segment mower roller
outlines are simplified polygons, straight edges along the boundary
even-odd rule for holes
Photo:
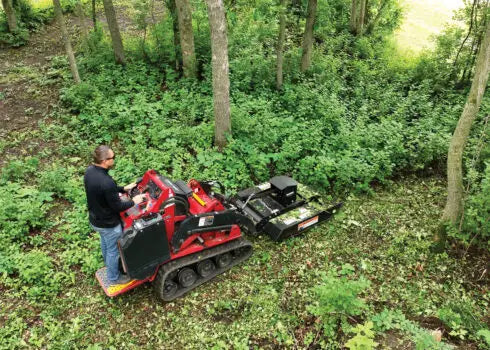
[[[272,240],[278,241],[301,232],[327,219],[339,208],[340,204],[324,209],[316,194],[311,195],[310,191],[289,177],[283,176],[274,177],[266,183],[241,191],[235,196],[229,198],[224,195],[224,187],[217,181],[173,181],[149,169],[129,193],[120,195],[124,201],[137,195],[144,194],[146,198],[143,202],[120,213],[123,224],[123,233],[118,242],[122,270],[132,279],[126,284],[110,285],[106,277],[106,268],[101,268],[95,274],[106,295],[113,297],[130,290],[146,282],[151,282],[158,296],[165,301],[170,301],[182,295],[249,258],[253,249],[251,243],[244,238],[243,232],[254,234],[261,232],[268,234]]]

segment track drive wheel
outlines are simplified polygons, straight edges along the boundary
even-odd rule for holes
[[[162,299],[170,298],[178,291],[178,286],[176,282],[167,277],[164,281],[164,273],[163,269],[160,269],[155,279],[152,283],[154,289],[157,295]]]
[[[216,270],[216,266],[212,260],[211,259],[207,259],[198,263],[196,269],[199,275],[203,277],[207,277],[211,275]]]
[[[219,268],[222,268],[228,266],[232,261],[232,257],[230,253],[224,253],[222,254],[217,256],[216,259],[216,263]]]
[[[178,280],[181,286],[185,288],[187,288],[191,286],[196,282],[197,278],[197,276],[193,269],[192,269],[188,267],[184,267],[179,271],[178,276]]]

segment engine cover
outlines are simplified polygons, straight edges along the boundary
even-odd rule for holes
[[[136,279],[143,279],[152,275],[155,271],[157,266],[170,259],[170,253],[169,246],[166,235],[165,224],[160,214],[142,219],[135,220],[131,228],[124,231],[123,236],[118,242],[122,263],[125,270],[130,277]]]

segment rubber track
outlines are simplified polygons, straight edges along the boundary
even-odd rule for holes
[[[153,283],[154,288],[160,298],[165,301],[171,301],[183,295],[193,289],[230,269],[234,266],[248,259],[252,254],[253,249],[252,244],[243,238],[241,237],[227,243],[211,248],[202,251],[170,262],[160,267],[158,274]],[[164,282],[168,275],[174,271],[179,269],[219,255],[227,252],[231,252],[240,248],[249,248],[248,251],[242,253],[239,257],[233,256],[232,262],[226,266],[219,269],[217,265],[215,272],[211,275],[206,277],[202,277],[195,271],[198,278],[192,286],[186,288],[182,288],[179,283],[179,290],[170,298],[165,298],[163,295],[163,290]]]

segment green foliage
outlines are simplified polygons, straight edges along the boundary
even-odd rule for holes
[[[322,276],[322,284],[314,288],[316,302],[308,308],[311,313],[320,318],[325,336],[330,339],[335,339],[338,330],[339,322],[345,322],[347,317],[361,314],[361,312],[367,307],[364,301],[357,296],[366,290],[370,285],[369,281],[362,276],[357,280],[353,280],[348,277],[352,275],[353,267],[349,264],[345,264],[339,274],[332,270]]]
[[[52,200],[52,193],[41,191],[34,187],[30,186],[22,185],[18,183],[7,182],[2,186],[3,194],[0,198],[0,238],[6,243],[12,240],[25,240],[27,235],[31,230],[44,228],[47,224],[45,216],[49,208],[49,204]]]
[[[57,294],[61,290],[62,283],[66,281],[67,275],[57,272],[51,258],[46,253],[39,250],[32,250],[28,252],[10,251],[10,255],[7,255],[8,260],[0,261],[0,271],[3,275],[0,280],[5,286],[18,288],[21,295],[25,295],[31,300],[35,301],[46,300]],[[18,278],[11,278],[12,275]]]
[[[472,241],[481,242],[486,249],[490,249],[490,166],[490,162],[486,162],[483,177],[479,183],[477,182],[473,189],[473,192],[465,202],[465,208],[463,226],[462,233],[451,231],[450,232],[454,233],[454,237],[468,244]]]
[[[479,318],[479,314],[474,312],[470,301],[463,299],[461,301],[448,303],[437,311],[437,315],[451,331],[448,333],[452,336],[462,339],[466,339],[469,334],[476,334],[476,332],[484,327]]]
[[[35,157],[28,157],[23,160],[13,160],[9,162],[1,169],[0,178],[0,184],[10,181],[26,180],[30,176],[37,170],[39,163],[39,158]]]
[[[373,322],[369,321],[362,325],[358,324],[353,330],[355,336],[348,341],[345,345],[346,348],[353,350],[370,350],[375,348],[379,344],[374,341],[374,336],[375,334],[372,329],[373,327]]]
[[[63,166],[57,163],[54,163],[41,172],[38,179],[38,187],[40,191],[53,193],[57,197],[66,199],[74,203],[85,202],[85,196],[83,186],[75,168],[71,166]],[[81,159],[74,157],[76,158],[66,159],[64,160],[75,162],[79,161]]]
[[[27,42],[29,37],[29,33],[27,29],[21,27],[16,30],[18,31],[12,32],[7,32],[6,22],[0,22],[0,44],[9,46],[14,47],[19,47],[25,45]]]
[[[16,15],[18,30],[12,33],[8,32],[8,27],[5,13],[3,11],[0,17],[0,45],[5,45],[13,47],[17,47],[25,45],[29,39],[29,33],[37,30],[43,25],[54,19],[54,11],[52,6],[52,2],[45,3],[44,1],[41,6],[33,6],[32,1],[26,0],[12,0],[13,5]],[[63,11],[72,11],[77,1],[78,0],[62,0],[60,1]]]
[[[206,5],[201,1],[193,1],[193,22],[199,74],[197,81],[182,79],[174,68],[179,49],[174,47],[171,15],[165,10],[159,22],[150,21],[149,2],[136,2],[132,8],[119,4],[122,11],[137,11],[124,17],[137,19],[137,29],[146,28],[145,41],[129,32],[124,37],[128,63],[124,68],[115,64],[109,38],[100,25],[89,34],[89,43],[77,60],[84,83],[73,87],[67,78],[60,95],[65,109],[56,108],[40,126],[41,140],[47,144],[38,155],[14,160],[6,159],[0,174],[3,192],[0,201],[0,287],[9,317],[1,317],[0,347],[66,348],[73,344],[88,348],[159,346],[171,343],[176,347],[207,348],[331,348],[370,349],[383,342],[383,333],[391,330],[414,343],[417,349],[445,349],[447,344],[439,343],[413,319],[424,314],[437,315],[451,331],[449,340],[459,339],[463,345],[488,339],[489,332],[482,323],[488,300],[462,272],[471,264],[445,255],[431,256],[428,250],[432,225],[438,219],[444,191],[441,181],[417,179],[399,186],[390,179],[422,170],[431,172],[444,162],[449,141],[467,94],[452,87],[450,69],[464,31],[453,30],[438,39],[438,49],[419,58],[400,57],[387,37],[400,21],[399,9],[394,1],[374,31],[355,39],[348,31],[350,1],[334,0],[320,3],[316,28],[312,69],[302,74],[299,70],[306,1],[289,3],[287,18],[283,90],[274,90],[278,1],[267,0],[252,2],[241,0],[227,4],[231,93],[232,134],[221,153],[213,147],[214,130],[210,39]],[[327,225],[278,246],[254,237],[255,256],[216,283],[203,285],[180,302],[161,305],[145,286],[118,299],[105,299],[92,275],[102,264],[98,238],[88,225],[82,176],[95,144],[110,143],[118,155],[113,175],[120,184],[131,182],[150,167],[174,179],[219,179],[230,193],[280,174],[288,174],[322,193],[366,192],[377,195],[350,194],[342,213]],[[476,123],[465,159],[469,189],[462,232],[454,236],[459,240],[481,244],[488,242],[488,152],[483,148],[480,158],[473,162],[485,123]],[[47,76],[70,76],[65,56],[53,57]],[[31,135],[22,138],[10,135],[0,142],[0,151],[20,148]],[[22,34],[36,27],[37,10],[24,9]],[[123,321],[131,317],[143,324],[142,332],[135,332]],[[401,308],[372,315],[379,306],[396,305]],[[372,17],[381,1],[372,0]],[[389,184],[389,189],[373,188],[376,183]],[[466,47],[460,59],[471,59]],[[344,262],[337,273],[333,261]],[[0,20],[0,32],[6,31],[5,21]],[[488,94],[484,99],[482,111],[489,105]],[[359,297],[369,289],[369,299]],[[51,10],[44,11],[46,18],[52,18]],[[361,269],[363,277],[353,273]]]
[[[486,345],[490,346],[490,330],[486,329],[482,329],[477,332],[477,334],[478,336],[485,341]]]
[[[102,96],[96,87],[84,82],[72,86],[62,91],[60,96],[62,101],[69,106],[72,112],[78,112],[84,108],[87,103],[97,103],[97,100],[100,100]]]
[[[384,309],[383,311],[375,315],[371,319],[373,322],[375,330],[383,332],[391,329],[399,330],[407,334],[411,340],[415,342],[415,346],[416,350],[424,350],[449,349],[453,348],[441,342],[437,342],[429,332],[412,321],[406,318],[404,314],[399,310],[392,310]]]

